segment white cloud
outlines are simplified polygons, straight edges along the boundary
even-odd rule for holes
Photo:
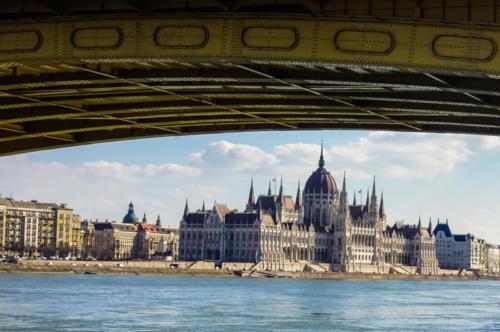
[[[277,157],[272,154],[266,152],[260,148],[254,145],[238,144],[232,143],[227,141],[221,140],[209,144],[206,150],[199,152],[191,153],[191,159],[194,164],[216,172],[220,170],[224,171],[229,169],[233,172],[248,172],[246,171],[258,172],[263,169],[265,169],[278,163]]]
[[[480,136],[479,138],[480,144],[479,142],[480,147],[484,150],[492,150],[496,149],[496,150],[500,151],[500,137],[496,136]]]
[[[347,169],[349,178],[365,179],[372,175],[377,175],[392,178],[405,178],[409,179],[432,178],[439,175],[451,173],[457,166],[474,154],[473,150],[486,146],[490,147],[494,143],[479,141],[472,142],[462,135],[446,135],[404,134],[388,132],[372,132],[351,142],[325,147],[324,153],[328,168],[337,173]],[[231,143],[227,141],[218,141],[209,144],[208,148],[200,152],[196,152],[191,155],[191,159],[196,166],[203,167],[205,172],[224,172],[261,174],[269,176],[280,175],[287,177],[297,177],[304,176],[316,168],[320,148],[319,144],[309,144],[301,142],[278,145],[268,152],[257,146]]]
[[[168,163],[156,165],[157,164],[148,164],[144,166],[136,165],[132,164],[128,165],[118,162],[110,162],[108,161],[101,160],[97,161],[84,162],[83,166],[84,170],[94,175],[126,181],[139,181],[147,177],[160,175],[175,176],[197,176],[201,174],[201,170],[197,168],[178,164]]]
[[[394,178],[431,178],[438,175],[452,172],[458,164],[467,160],[473,154],[466,141],[449,135],[433,136],[417,134],[379,133],[362,137],[353,142],[342,145],[333,146],[329,151],[334,160],[339,160],[342,165],[351,165],[355,170]]]

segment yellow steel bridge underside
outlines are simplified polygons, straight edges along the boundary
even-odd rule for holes
[[[358,129],[461,133],[500,135],[500,25],[500,1],[484,1],[338,0],[169,1],[89,0],[84,1],[32,0],[17,1],[5,0],[0,2],[0,155],[75,145],[134,138],[261,130]]]

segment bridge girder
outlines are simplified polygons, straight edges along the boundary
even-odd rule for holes
[[[88,1],[87,12],[92,12],[99,3],[101,12],[90,19],[77,1],[71,3],[47,0],[25,1],[22,11],[10,8],[11,15],[0,21],[0,155],[67,146],[133,138],[258,130],[362,129],[500,135],[500,56],[497,49],[500,33],[495,16],[491,22],[472,22],[478,9],[470,0],[465,19],[450,22],[442,18],[433,21],[420,19],[429,13],[428,3],[422,0],[416,8],[419,19],[400,18],[394,6],[392,15],[382,19],[368,15],[362,17],[328,16],[339,1],[273,1],[274,5],[293,4],[305,7],[308,13],[249,13],[242,10],[259,6],[269,8],[271,1],[145,1]],[[142,14],[116,14],[110,3],[117,3]],[[178,4],[175,14],[157,13],[160,6]],[[356,3],[371,3],[371,14],[378,11],[383,0]],[[0,4],[0,16],[5,17],[5,6],[11,1]],[[34,16],[30,9],[39,12],[36,19],[19,17]],[[212,6],[219,11],[199,12]],[[190,2],[192,13],[185,11]]]

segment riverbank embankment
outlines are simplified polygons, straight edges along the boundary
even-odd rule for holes
[[[229,269],[212,269],[202,264],[193,264],[193,262],[171,262],[149,261],[131,261],[127,262],[107,261],[98,262],[94,261],[89,262],[79,261],[23,261],[17,264],[4,264],[0,265],[0,273],[56,274],[95,274],[99,275],[108,274],[156,275],[176,276],[174,275],[197,276],[234,277],[238,274]],[[263,278],[291,278],[317,280],[477,280],[477,277],[470,275],[461,276],[457,275],[416,275],[382,274],[345,273],[331,272],[267,272],[259,277]],[[486,278],[482,277],[478,279],[493,279],[500,280],[500,278]],[[170,265],[175,264],[175,269]]]

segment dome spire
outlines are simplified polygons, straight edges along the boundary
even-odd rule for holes
[[[323,153],[323,139],[322,137],[321,144],[321,150],[319,162],[319,168],[324,168],[325,164]]]
[[[130,202],[127,214],[124,216],[122,222],[128,224],[134,224],[138,223],[138,219],[134,211],[134,206],[132,202]]]

